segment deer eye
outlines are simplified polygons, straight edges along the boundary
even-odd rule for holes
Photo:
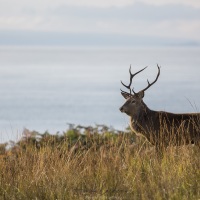
[[[134,100],[132,100],[131,103],[133,104],[137,101]]]

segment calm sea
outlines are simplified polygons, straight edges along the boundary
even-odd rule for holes
[[[24,128],[43,132],[47,130],[52,133],[65,131],[68,127],[67,123],[81,124],[84,125],[105,124],[121,130],[125,129],[128,125],[129,119],[125,114],[120,113],[119,108],[124,102],[124,100],[120,93],[120,88],[123,89],[120,80],[128,84],[129,76],[128,70],[131,63],[132,69],[136,71],[146,66],[149,66],[145,71],[137,76],[134,81],[134,87],[137,92],[146,86],[146,80],[153,81],[157,73],[156,64],[161,65],[161,75],[157,83],[148,90],[145,95],[144,101],[151,109],[168,111],[173,112],[195,112],[199,110],[200,106],[200,48],[128,48],[70,48],[48,47],[0,47],[0,142],[17,139]]]

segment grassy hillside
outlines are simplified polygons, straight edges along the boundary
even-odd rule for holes
[[[88,127],[83,129],[82,133],[78,127],[62,134],[52,135],[48,133],[40,134],[36,132],[25,130],[23,138],[18,142],[13,144],[9,149],[5,150],[6,144],[1,144],[0,167],[1,174],[0,179],[0,199],[45,199],[49,200],[58,199],[143,199],[200,199],[200,151],[197,147],[193,146],[170,147],[164,152],[162,157],[157,156],[153,147],[148,144],[142,139],[138,139],[135,143],[135,136],[129,132],[123,133],[117,133],[105,127],[100,128],[98,127]]]

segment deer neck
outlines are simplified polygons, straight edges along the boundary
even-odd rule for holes
[[[144,128],[148,122],[149,120],[149,116],[151,116],[151,112],[152,112],[142,100],[142,107],[138,113],[134,115],[131,116],[130,121],[130,126],[132,131],[137,135],[141,135],[141,134],[146,137],[146,132]]]
[[[137,122],[140,123],[140,122],[145,120],[151,111],[143,101],[140,103],[142,104],[140,109],[139,110],[136,114],[131,116],[131,121],[137,123]]]

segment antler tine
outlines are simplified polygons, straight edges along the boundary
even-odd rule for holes
[[[130,95],[131,93],[131,86],[133,77],[144,70],[144,69],[148,68],[146,67],[133,74],[131,72],[131,64],[129,70],[130,76],[130,81],[129,85],[125,85],[121,80],[121,82],[123,86],[130,90]],[[135,94],[134,90],[132,88],[133,93]],[[123,90],[123,92],[124,92],[124,91]]]
[[[147,90],[149,88],[157,81],[160,74],[160,68],[157,63],[158,71],[158,73],[155,80],[154,80],[151,84],[147,78],[147,80],[148,86],[139,92],[143,91],[143,92]]]

